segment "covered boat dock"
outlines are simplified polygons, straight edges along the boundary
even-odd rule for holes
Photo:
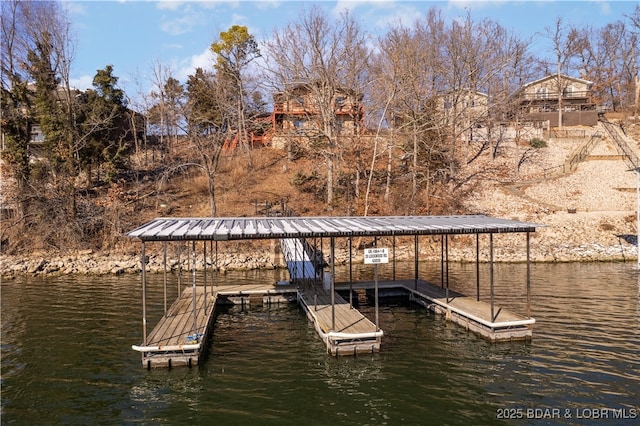
[[[197,364],[206,347],[216,303],[220,296],[248,301],[252,297],[270,298],[275,297],[298,301],[332,355],[342,355],[379,351],[383,332],[378,324],[377,305],[378,288],[396,288],[407,292],[413,300],[494,341],[531,338],[535,318],[531,318],[530,234],[542,225],[480,215],[455,216],[308,217],[170,218],[157,218],[128,233],[127,236],[141,240],[143,343],[132,348],[142,353],[142,362],[146,368]],[[238,285],[234,290],[207,283],[207,270],[198,278],[196,244],[202,247],[204,259],[207,259],[207,244],[213,259],[213,243],[236,240],[266,240],[276,240],[294,247],[289,252],[295,253],[300,246],[315,251],[286,259],[291,274],[291,283],[267,284],[251,290]],[[349,271],[353,260],[352,243],[355,237],[391,237],[393,241],[392,258],[395,266],[395,237],[413,237],[415,273],[413,279],[396,281],[395,276],[390,282],[354,283],[349,272],[349,282],[335,283],[335,256],[336,238],[347,238],[349,243]],[[166,275],[167,242],[189,242],[191,255],[193,259],[191,288],[184,289],[169,309],[165,298],[164,316],[151,333],[147,334],[146,265],[146,246],[147,242],[163,242]],[[526,281],[523,285],[526,296],[526,315],[519,315],[497,307],[494,300],[493,235],[503,233],[526,233]],[[448,275],[449,239],[450,235],[476,235],[476,298],[450,291]],[[419,279],[419,240],[420,236],[440,236],[442,279],[439,286]],[[350,298],[355,288],[376,288],[376,320],[372,322],[354,308]],[[489,236],[490,296],[488,301],[480,301],[480,234]],[[308,242],[329,239],[328,271],[304,264],[324,255]],[[349,302],[336,293],[338,289],[349,290]],[[292,245],[283,242],[293,240],[300,242]],[[292,272],[292,265],[303,265]]]

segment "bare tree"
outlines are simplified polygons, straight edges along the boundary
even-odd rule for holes
[[[178,167],[196,166],[207,176],[209,201],[211,216],[215,217],[217,213],[216,202],[216,179],[220,157],[224,143],[230,132],[229,123],[233,117],[228,104],[233,89],[226,85],[227,79],[217,79],[215,74],[210,73],[198,68],[194,74],[188,78],[186,94],[187,98],[183,110],[185,126],[183,130],[197,156],[197,161],[182,164]]]
[[[402,158],[411,160],[411,203],[410,212],[415,211],[420,182],[429,182],[433,169],[438,161],[431,161],[441,154],[442,138],[438,137],[437,100],[440,94],[444,92],[443,79],[443,62],[440,48],[444,35],[444,22],[437,9],[431,9],[424,20],[416,22],[412,29],[399,26],[391,28],[379,42],[378,54],[374,61],[372,72],[375,76],[376,86],[374,97],[377,107],[385,113],[385,119],[399,139],[406,142],[400,146],[405,153]]]
[[[558,128],[562,127],[563,94],[569,83],[567,80],[562,78],[562,74],[570,75],[575,66],[574,62],[579,52],[585,48],[586,40],[577,28],[566,25],[562,18],[556,18],[555,26],[545,28],[546,35],[552,44],[552,50],[555,56],[556,80],[556,92],[558,100]],[[548,68],[550,64],[546,64]]]
[[[304,87],[309,94],[309,99],[314,104],[309,106],[310,113],[317,121],[317,130],[320,134],[315,143],[316,150],[324,159],[326,166],[326,198],[327,208],[331,210],[334,200],[334,196],[339,145],[339,134],[336,105],[337,96],[347,91],[357,99],[362,90],[368,57],[366,42],[366,36],[356,21],[345,11],[336,22],[331,22],[325,13],[318,7],[314,7],[308,12],[302,14],[298,22],[292,23],[280,31],[276,31],[271,39],[265,43],[265,53],[269,67],[266,77],[274,91],[282,93],[286,96],[294,97],[295,90]]]
[[[77,160],[75,154],[75,117],[77,103],[69,82],[69,72],[73,56],[73,42],[71,38],[70,23],[60,3],[51,1],[34,2],[8,1],[2,3],[2,122],[8,150],[4,154],[9,163],[15,166],[15,175],[18,179],[21,197],[28,195],[26,189],[30,179],[30,142],[33,126],[38,124],[45,135],[48,154],[64,164],[66,174],[73,175],[77,172]]]
[[[32,114],[25,114],[24,110],[30,111],[32,107],[32,100],[27,86],[30,77],[23,64],[26,64],[28,48],[31,44],[26,29],[29,23],[25,15],[24,8],[29,4],[14,0],[0,3],[2,17],[0,21],[1,29],[1,54],[0,67],[1,87],[0,98],[2,106],[1,113],[3,166],[8,166],[11,170],[2,170],[4,194],[6,198],[8,186],[8,174],[14,177],[16,182],[15,195],[16,200],[19,194],[24,194],[28,184],[31,168],[29,156],[29,144],[33,122]],[[14,205],[20,209],[19,215],[27,214],[24,199]],[[4,199],[5,206],[9,200]]]
[[[628,68],[629,74],[633,82],[634,89],[633,94],[635,114],[640,114],[640,31],[640,5],[637,5],[631,15],[627,16],[630,22],[629,35],[629,49],[630,59]]]
[[[168,67],[158,62],[153,69],[154,87],[150,94],[152,101],[152,105],[147,111],[150,121],[158,131],[160,140],[160,146],[165,147],[170,156],[177,141],[181,125],[179,122],[182,107],[179,103],[182,101],[183,89],[177,79],[173,77],[172,70]]]

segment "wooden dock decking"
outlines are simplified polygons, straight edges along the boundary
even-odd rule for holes
[[[147,337],[146,344],[132,346],[133,349],[142,353],[142,365],[148,368],[167,367],[186,365],[197,365],[204,348],[203,344],[206,340],[209,327],[216,304],[216,295],[209,292],[206,295],[206,308],[204,287],[195,287],[195,324],[194,320],[194,291],[193,287],[186,287]]]
[[[235,285],[213,286],[206,295],[206,311],[204,287],[197,286],[195,290],[195,327],[194,322],[194,287],[186,287],[147,337],[146,344],[132,348],[142,353],[142,365],[147,368],[197,365],[204,352],[216,304],[225,303],[268,305],[275,303],[287,303],[297,301],[304,310],[331,355],[351,355],[379,352],[383,331],[336,292],[331,297],[331,292],[318,283],[304,283],[297,286],[291,284],[279,285]],[[492,319],[491,304],[450,290],[447,297],[446,289],[419,279],[416,286],[415,280],[378,281],[379,290],[387,291],[397,289],[408,295],[414,301],[434,311],[445,315],[450,320],[493,341],[530,339],[532,335],[532,325],[536,321],[495,305]],[[374,282],[335,283],[336,290],[374,289]]]
[[[449,290],[448,299],[446,289],[423,280],[417,280],[417,289],[415,280],[400,280],[396,281],[382,281],[378,283],[378,289],[390,289],[399,288],[408,293],[412,299],[435,312],[443,314],[450,320],[493,341],[516,340],[526,340],[532,337],[532,326],[536,320],[532,318],[528,318],[501,307],[494,306],[493,319],[491,304],[485,301],[479,301],[474,298]],[[358,282],[351,285],[351,289],[370,289],[374,287],[374,281]],[[336,289],[343,290],[349,290],[349,283],[336,283]]]
[[[253,304],[257,302],[261,304],[266,304],[297,301],[305,311],[309,320],[313,323],[316,330],[327,347],[327,352],[333,355],[351,355],[361,353],[379,352],[382,333],[373,323],[336,293],[334,295],[334,309],[332,309],[331,296],[330,292],[317,283],[302,282],[298,285],[289,284],[283,285],[227,285],[214,287],[219,302],[225,298],[233,303],[242,304]],[[332,327],[335,317],[335,328]]]
[[[312,322],[321,338],[326,344],[328,353],[335,356],[340,355],[352,355],[362,353],[370,353],[379,352],[381,340],[383,333],[379,328],[361,313],[335,292],[334,297],[333,306],[330,292],[319,285],[309,286],[299,292],[299,301]]]

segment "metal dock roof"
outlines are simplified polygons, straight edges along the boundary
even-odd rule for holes
[[[543,225],[480,215],[459,215],[457,216],[403,216],[293,217],[181,218],[157,218],[129,232],[127,236],[145,241],[204,240],[213,240],[217,241],[251,239],[267,239],[315,237],[384,236],[495,233],[533,232]]]

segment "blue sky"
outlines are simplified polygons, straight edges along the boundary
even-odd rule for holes
[[[170,69],[173,75],[182,82],[197,67],[210,68],[212,63],[209,46],[219,38],[219,33],[234,24],[245,25],[258,41],[268,39],[275,28],[280,28],[297,19],[302,9],[317,4],[336,16],[346,8],[372,34],[381,34],[390,24],[400,22],[408,25],[421,16],[432,6],[438,7],[448,20],[465,16],[468,11],[474,19],[490,18],[523,37],[534,36],[553,26],[558,16],[571,25],[600,27],[619,20],[632,13],[638,1],[585,0],[575,1],[492,0],[408,1],[379,0],[301,1],[264,0],[260,1],[229,0],[215,1],[145,1],[141,0],[115,1],[76,1],[62,0],[68,11],[76,39],[76,52],[72,68],[72,84],[79,89],[88,89],[97,70],[111,64],[122,88],[133,98],[150,87],[154,68],[159,64]],[[533,46],[544,49],[544,37],[538,36]]]

